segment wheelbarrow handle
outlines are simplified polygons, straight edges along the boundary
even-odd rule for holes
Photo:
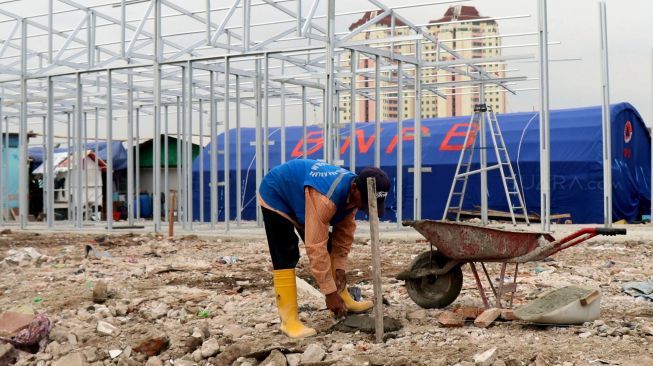
[[[595,228],[595,231],[597,235],[615,236],[618,235],[626,235],[627,231],[625,228]]]

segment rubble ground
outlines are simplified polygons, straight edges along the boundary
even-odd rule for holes
[[[600,288],[602,313],[599,320],[579,326],[547,326],[497,320],[487,328],[476,327],[470,319],[463,327],[444,328],[437,321],[443,312],[462,307],[483,306],[468,266],[463,267],[464,279],[462,294],[446,309],[421,309],[408,297],[402,281],[393,279],[416,255],[428,249],[427,244],[395,235],[393,239],[382,238],[382,269],[384,297],[389,301],[384,314],[401,321],[403,329],[387,335],[385,344],[375,344],[372,335],[363,332],[345,333],[330,329],[336,323],[321,301],[302,292],[300,299],[301,319],[319,331],[317,336],[303,340],[290,340],[280,333],[271,280],[271,265],[265,240],[238,238],[201,238],[191,235],[169,239],[151,234],[128,234],[96,235],[65,233],[4,232],[0,239],[0,294],[0,313],[19,307],[32,307],[37,313],[46,313],[52,323],[47,346],[38,353],[19,352],[17,365],[239,365],[455,365],[639,365],[653,365],[653,304],[622,293],[621,284],[630,281],[647,281],[653,276],[653,248],[646,239],[612,241],[608,238],[596,238],[541,262],[528,263],[519,267],[518,290],[513,303],[518,306],[552,289],[569,285]],[[361,288],[363,297],[372,298],[370,246],[363,240],[357,240],[352,249],[348,274],[349,285]],[[302,256],[297,275],[314,285],[302,247]],[[33,247],[21,257],[16,251]],[[488,265],[491,272],[497,274],[497,265]]]

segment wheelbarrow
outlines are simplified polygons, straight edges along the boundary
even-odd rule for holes
[[[559,240],[555,240],[549,233],[507,230],[456,222],[422,220],[420,221],[406,221],[402,225],[413,227],[429,241],[432,249],[420,254],[413,260],[408,269],[398,275],[396,279],[405,281],[408,294],[415,303],[424,308],[444,308],[456,300],[462,288],[463,277],[461,268],[465,263],[469,264],[485,308],[491,307],[478,272],[476,264],[480,264],[494,295],[495,303],[494,307],[502,308],[505,295],[510,294],[509,304],[511,308],[517,285],[517,276],[520,263],[542,260],[556,253],[579,244],[598,235],[626,235],[626,229],[603,228],[585,228]],[[499,283],[495,285],[490,276],[485,263],[501,263]],[[511,282],[505,282],[507,264],[515,264]]]

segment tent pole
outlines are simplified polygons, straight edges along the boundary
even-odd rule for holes
[[[280,129],[280,163],[282,164],[286,162],[286,108],[285,87],[285,83],[281,82],[280,85]],[[281,62],[281,74],[284,75],[285,73],[285,62],[283,59]]]
[[[142,219],[141,215],[140,192],[141,194],[140,173],[140,111],[141,107],[140,106],[136,108],[135,123],[135,167],[136,201],[136,217],[138,221]]]
[[[210,95],[209,99],[210,117],[210,142],[211,146],[210,155],[210,208],[211,212],[210,227],[213,231],[217,222],[218,214],[217,173],[217,125],[216,121],[217,113],[215,93],[215,71],[209,71],[209,87]]]
[[[237,226],[240,228],[242,216],[242,193],[241,186],[242,174],[241,170],[242,168],[241,155],[242,151],[241,140],[241,114],[240,91],[240,75],[236,74],[235,76],[236,80],[236,141],[236,207],[237,210],[236,215]]]
[[[187,80],[186,78],[187,99],[186,103],[187,107],[186,111],[187,115],[186,124],[187,152],[185,161],[186,167],[186,172],[185,172],[187,195],[186,193],[188,229],[193,230],[193,189],[192,178],[193,144],[193,128],[192,124],[193,104],[193,66],[192,61],[188,61],[187,66]]]
[[[546,232],[550,231],[550,145],[549,86],[548,25],[547,14],[547,0],[538,0],[539,49],[540,83],[540,158],[541,215],[542,231]]]
[[[416,40],[416,49],[417,63],[415,66],[414,87],[415,91],[415,102],[414,108],[415,112],[414,121],[414,181],[413,190],[414,214],[413,216],[414,220],[421,220],[422,188],[422,142],[421,119],[421,57],[422,45],[420,40]]]
[[[4,161],[5,155],[5,151],[4,151],[7,146],[4,142],[5,140],[5,136],[8,135],[8,131],[3,131],[3,124],[2,122],[4,118],[2,108],[2,98],[0,98],[0,225],[4,224],[5,207],[4,188],[3,182],[9,177],[5,173],[5,166]],[[48,78],[48,94],[49,98],[48,100],[49,106],[52,99],[50,98],[51,94],[50,90],[51,88],[51,78]]]
[[[169,106],[166,104],[164,107],[164,162],[163,160],[164,168],[164,188],[163,186],[164,192],[163,193],[164,197],[163,218],[164,222],[167,222],[169,218],[167,214],[165,214],[169,212],[169,152],[169,143],[168,139],[169,133]]]
[[[380,83],[381,76],[380,65],[381,60],[380,56],[376,55],[375,60],[375,94],[375,114],[374,137],[375,135],[374,144],[374,166],[379,169],[381,165],[381,148],[380,141],[381,137],[380,134],[381,129],[380,125],[381,117],[381,103],[382,99]]]
[[[349,170],[355,173],[356,169],[356,112],[357,106],[356,99],[356,73],[358,58],[358,53],[352,49],[350,55],[350,66],[351,70],[350,89],[350,131],[349,135],[350,139],[350,157]]]
[[[402,228],[403,214],[403,82],[402,78],[403,70],[403,65],[402,61],[398,61],[397,68],[397,123],[397,161],[396,184],[396,219],[398,228]]]
[[[134,123],[133,88],[133,76],[130,70],[128,74],[127,110],[127,147],[128,151],[127,186],[127,197],[128,219],[128,226],[134,226],[134,144],[133,139]]]
[[[181,161],[182,163],[182,148],[183,144],[180,144],[181,135],[180,134],[182,127],[182,116],[181,97],[177,95],[176,100],[176,140],[175,144],[176,148],[176,171],[177,177],[176,198],[175,207],[177,214],[176,221],[181,222],[181,213],[182,201],[181,197],[183,197],[182,185]],[[184,70],[182,66],[182,91],[183,89],[183,85]]]
[[[610,99],[609,88],[610,90],[609,71],[608,36],[607,29],[606,3],[602,0],[599,4],[600,25],[601,33],[601,55],[602,77],[602,105],[603,149],[603,183],[604,207],[604,225],[607,229],[612,226],[612,165],[611,122]]]
[[[107,85],[106,100],[107,104],[106,121],[106,142],[107,146],[106,149],[107,153],[106,178],[106,191],[107,197],[105,198],[106,206],[107,229],[111,231],[113,227],[113,169],[112,146],[113,111],[112,96],[112,69],[107,69]]]
[[[480,135],[480,144],[479,148],[480,156],[480,190],[481,212],[481,221],[483,225],[488,225],[489,221],[488,216],[488,196],[487,173],[487,146],[486,125],[485,112],[481,112],[479,115],[479,121],[480,127],[479,131]],[[479,100],[480,104],[485,104],[485,85],[482,81],[478,84],[479,90]]]
[[[199,141],[200,147],[198,176],[199,180],[199,222],[201,226],[204,222],[204,200],[205,196],[204,187],[204,159],[203,155],[204,141],[204,115],[203,117],[204,109],[204,104],[202,99],[199,99],[198,103],[199,113],[198,123],[199,125]]]
[[[230,141],[229,137],[230,121],[230,57],[225,57],[225,92],[224,96],[225,100],[224,139],[223,145],[224,155],[223,171],[224,189],[224,199],[225,231],[229,233],[230,227],[230,196],[231,192],[230,177]],[[267,135],[267,122],[268,114],[267,110],[268,106],[267,97],[267,90],[266,93],[266,137]],[[267,163],[267,137],[266,139],[266,165]],[[266,90],[268,87],[267,80],[266,82]],[[266,67],[267,65],[267,58],[266,60]]]

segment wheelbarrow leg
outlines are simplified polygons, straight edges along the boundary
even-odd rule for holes
[[[519,263],[515,263],[515,270],[513,278],[513,284],[515,291],[514,290],[511,294],[509,306],[510,306],[511,309],[513,305],[514,294],[515,296],[517,285],[517,277],[518,273]]]
[[[502,262],[501,266],[500,279],[498,293],[496,297],[496,307],[500,309],[502,308],[501,300],[503,295],[504,283],[505,273],[507,264]]]
[[[487,280],[490,286],[495,297],[499,296],[498,295],[496,288],[495,288],[488,271],[484,262],[481,262],[481,265]]]
[[[490,307],[489,303],[482,284],[475,265],[474,262],[469,262],[472,271],[476,282],[477,288],[479,291],[484,304],[484,307],[487,309],[491,308]]]

